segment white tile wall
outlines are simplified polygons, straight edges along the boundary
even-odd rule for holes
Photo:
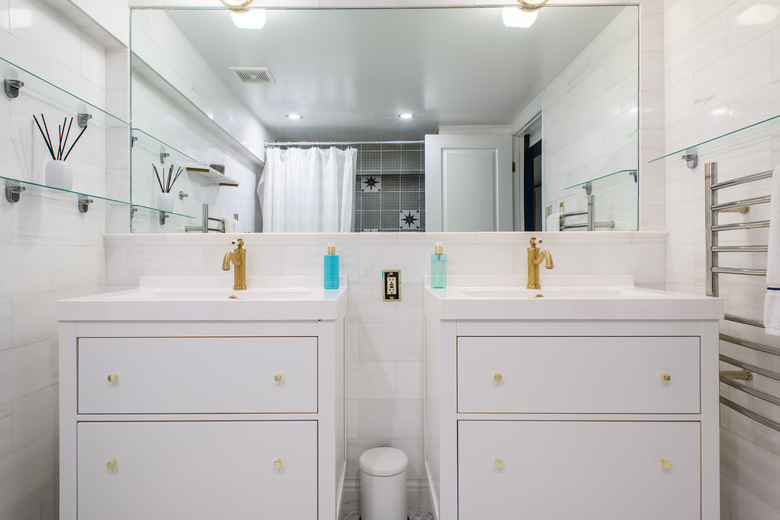
[[[357,459],[362,451],[375,446],[392,445],[407,452],[410,459],[410,508],[429,508],[424,486],[422,399],[422,298],[423,276],[430,273],[429,262],[435,241],[443,241],[448,260],[448,271],[452,274],[525,274],[529,233],[430,233],[425,234],[244,234],[249,275],[321,275],[323,254],[329,241],[336,243],[343,274],[349,276],[349,298],[346,329],[348,408],[350,414],[348,427],[349,451],[346,510],[356,508]],[[107,275],[110,289],[122,289],[136,286],[141,275],[185,274],[230,277],[220,270],[221,260],[235,236],[215,234],[203,235],[133,235],[106,236]],[[639,284],[660,288],[664,282],[665,233],[609,233],[557,233],[540,235],[556,260],[553,274],[633,274]],[[381,272],[386,269],[401,269],[402,302],[381,302]]]
[[[582,189],[565,190],[567,187],[623,170],[636,170],[638,163],[638,91],[639,81],[637,59],[639,43],[637,29],[638,7],[626,7],[605,29],[544,91],[542,117],[544,160],[542,165],[545,182],[543,186],[543,207],[551,206],[557,213],[560,201],[565,201],[567,212],[586,209],[586,196]],[[599,184],[594,184],[598,221],[613,220],[617,230],[637,229],[637,204],[619,205],[612,201],[637,200],[637,185],[625,174],[622,182],[610,183],[607,197],[600,193]]]
[[[774,74],[780,60],[780,48],[776,44],[775,34],[780,34],[780,18],[764,25],[744,26],[737,23],[737,16],[757,2],[738,0],[665,0],[666,150],[670,152],[775,115],[780,114],[777,93],[780,89],[780,78]],[[667,285],[669,289],[700,293],[705,291],[704,206],[704,162],[719,162],[719,176],[721,180],[770,169],[780,162],[780,152],[775,145],[780,130],[776,125],[768,130],[751,134],[748,138],[734,137],[716,146],[700,148],[699,167],[689,171],[678,157],[666,161],[666,217],[669,239],[667,262]],[[721,407],[721,479],[722,519],[754,520],[780,517],[780,435],[725,407]],[[762,319],[764,279],[721,276],[721,294],[726,298],[726,312]],[[780,415],[775,407],[721,384],[721,393],[732,400],[777,420]],[[777,369],[778,359],[723,342],[720,350],[734,357]],[[780,341],[751,328],[724,322],[721,331],[779,347]],[[721,243],[767,243],[766,229],[722,235]],[[763,255],[721,255],[722,265],[738,267],[764,267]],[[768,182],[761,186],[741,187],[722,193],[726,200],[759,195],[755,188],[768,192]],[[766,207],[754,207],[747,215],[725,215],[720,222],[734,222],[767,218]],[[750,385],[777,396],[780,388],[770,380],[757,376]],[[770,0],[762,3],[775,8],[780,16],[780,1]]]
[[[56,300],[105,289],[105,262],[102,236],[105,231],[105,204],[95,203],[87,214],[78,213],[75,198],[28,188],[19,204],[0,203],[0,305],[0,489],[0,518],[46,520],[58,518],[57,382],[58,378]],[[69,22],[64,22],[48,4],[39,0],[1,0],[0,5],[0,56],[5,58],[99,106],[105,102],[106,74],[104,49]],[[76,106],[49,100],[31,83],[13,100],[0,94],[0,176],[41,182],[48,155],[31,115],[44,113],[55,131],[60,118],[75,116]],[[74,187],[88,193],[105,194],[105,124],[97,114],[67,161],[74,167]],[[0,73],[4,77],[13,71],[4,65]]]

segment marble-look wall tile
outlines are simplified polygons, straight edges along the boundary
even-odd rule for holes
[[[12,447],[12,405],[11,402],[0,405],[0,458],[4,457],[11,451]]]
[[[10,402],[37,391],[50,386],[52,382],[50,367],[51,354],[50,349],[50,340],[45,340],[40,342],[0,352],[0,393],[6,401]]]
[[[49,386],[21,397],[12,402],[12,449],[17,450],[34,440],[45,436],[56,430],[58,426],[58,391],[57,386]]]
[[[736,18],[755,3],[738,0],[667,0],[665,44],[666,60],[666,151],[676,150],[746,126],[780,113],[775,72],[780,48],[773,39],[780,21],[748,26],[740,24]],[[712,146],[700,148],[699,167],[689,171],[678,158],[666,161],[666,219],[669,232],[666,267],[666,285],[668,289],[703,294],[705,290],[704,164],[711,161],[718,162],[719,181],[770,169],[780,160],[775,151],[776,130],[769,135],[755,132],[746,138],[737,135]],[[775,462],[780,445],[780,435],[725,407],[721,407],[721,491],[722,519],[755,520],[780,517],[780,504],[776,497],[780,479]],[[762,318],[763,280],[735,280],[721,276],[721,294],[725,299],[726,313]],[[774,407],[723,385],[720,392],[732,400],[777,420],[778,416]],[[769,345],[780,344],[777,340],[747,327],[723,324],[721,331]],[[721,235],[721,243],[766,243],[765,229]],[[721,202],[765,194],[769,186],[741,186],[721,192]],[[756,358],[762,355],[722,342],[721,349],[739,359],[754,359],[755,363],[771,366],[775,360]],[[721,255],[721,265],[737,266],[762,265],[765,259],[743,255]],[[748,215],[722,215],[719,223],[761,219],[765,208],[753,207]],[[776,396],[779,389],[759,378],[750,384]],[[679,17],[688,9],[690,16]]]
[[[0,504],[14,506],[50,480],[52,473],[52,452],[51,447],[54,434],[50,433],[33,441],[0,460],[0,475],[8,476],[0,487]]]

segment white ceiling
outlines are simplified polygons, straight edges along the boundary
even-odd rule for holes
[[[270,10],[263,30],[236,29],[227,11],[201,10],[168,10],[168,14],[224,83],[253,111],[277,141],[403,140],[420,139],[441,125],[508,125],[561,72],[624,7],[544,7],[531,29],[506,28],[502,23],[500,8],[301,10]],[[233,67],[268,67],[277,83],[270,85],[242,84],[228,68]],[[304,114],[304,120],[291,121],[284,118],[289,111]],[[417,114],[412,121],[399,120],[396,114],[407,111]]]

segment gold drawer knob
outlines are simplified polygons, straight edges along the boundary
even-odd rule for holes
[[[668,373],[664,373],[660,374],[660,376],[663,381],[669,382],[671,379],[671,375]]]
[[[278,469],[281,468],[282,464],[282,462],[280,458],[278,458],[273,462],[273,466]]]
[[[497,468],[501,468],[503,467],[503,463],[502,459],[498,458],[495,458],[495,465]]]
[[[118,374],[109,374],[107,377],[108,382],[113,383],[119,378]]]
[[[273,377],[274,381],[276,382],[280,382],[282,379],[282,374],[280,373],[276,373]]]
[[[112,459],[114,460],[109,461],[106,463],[106,467],[110,470],[114,469],[116,466],[118,462],[116,459]]]
[[[503,376],[499,373],[495,373],[493,377],[494,381],[499,382],[503,379]]]
[[[670,461],[665,459],[661,459],[660,461],[663,468],[667,470],[671,468],[671,463]]]

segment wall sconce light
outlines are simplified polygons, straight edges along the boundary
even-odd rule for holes
[[[506,7],[502,9],[502,21],[506,27],[525,28],[531,27],[537,18],[539,10],[548,0],[518,0],[520,7]]]
[[[246,0],[242,2],[240,1],[233,1],[221,0],[224,5],[233,10],[243,10],[251,4],[253,0]]]

